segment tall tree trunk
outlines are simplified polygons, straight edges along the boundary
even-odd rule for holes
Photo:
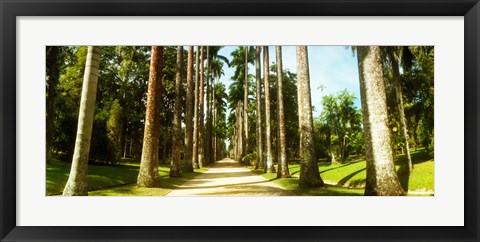
[[[257,145],[256,143],[257,149],[257,160],[255,164],[255,169],[264,169],[265,165],[263,161],[263,144],[262,139],[263,135],[262,128],[262,101],[261,94],[262,90],[261,81],[261,56],[260,58],[261,52],[261,47],[256,45],[256,58],[255,62],[256,72],[256,117],[256,127]]]
[[[169,175],[171,177],[182,177],[182,163],[181,154],[183,149],[182,132],[181,124],[182,120],[182,79],[183,47],[178,45],[177,56],[176,74],[175,91],[174,118],[173,129],[172,150],[172,154],[171,165]]]
[[[242,162],[242,160],[244,153],[244,143],[243,120],[243,113],[244,115],[243,109],[243,105],[242,101],[238,100],[236,110],[236,116],[235,114],[236,120],[236,126],[235,131],[236,129],[236,149],[235,160]]]
[[[70,175],[63,192],[63,196],[88,196],[87,181],[88,161],[94,117],[98,76],[99,72],[100,52],[100,47],[94,46],[89,46],[87,56],[82,89],[82,93],[79,111],[78,124],[75,146]]]
[[[160,180],[158,172],[159,145],[160,129],[161,125],[160,121],[160,117],[162,93],[162,83],[164,62],[163,59],[163,47],[159,46],[152,46],[149,78],[145,124],[143,144],[141,161],[139,174],[137,180],[137,186],[142,187],[158,187],[160,184]],[[165,153],[166,147],[165,148],[163,152]]]
[[[52,156],[52,146],[54,125],[55,107],[54,102],[55,104],[56,88],[60,74],[59,69],[59,61],[60,47],[56,46],[49,46],[46,48],[47,62],[47,81],[46,79],[48,85],[46,103],[47,110],[46,115],[46,152],[47,162]]]
[[[275,173],[275,168],[273,164],[272,149],[271,129],[270,106],[270,98],[269,67],[269,53],[268,46],[263,46],[264,54],[264,80],[265,106],[266,140],[266,161],[265,172],[270,173]]]
[[[128,128],[128,124],[126,121],[124,124],[124,129],[122,141],[123,148],[123,152],[121,153],[123,153],[122,157],[125,158],[127,157],[127,152],[128,148],[127,150],[128,142],[128,132],[129,132]]]
[[[397,60],[394,56],[394,53],[389,53],[391,54],[391,58],[393,75],[393,79],[396,98],[397,102],[397,106],[399,114],[400,123],[400,127],[404,141],[404,146],[410,173],[412,171],[413,167],[412,159],[411,159],[409,143],[409,139],[405,117],[401,87],[400,80],[399,66]]]
[[[187,87],[186,106],[185,123],[186,127],[185,142],[185,160],[184,164],[183,171],[188,172],[193,172],[192,154],[193,150],[193,143],[192,145],[193,137],[193,118],[194,98],[193,69],[193,61],[194,47],[190,45],[188,50],[187,65]]]
[[[204,75],[205,77],[204,68],[204,49],[203,45],[200,49],[200,69],[199,74],[200,78],[199,89],[199,113],[198,118],[199,116],[198,125],[198,160],[200,167],[204,167],[205,165],[205,153],[204,146],[205,148],[204,127]]]
[[[205,160],[206,164],[211,164],[212,162],[212,147],[211,145],[212,141],[211,108],[210,102],[211,94],[211,86],[210,73],[211,69],[210,56],[210,49],[208,45],[207,48],[207,60],[206,81],[206,127],[205,134],[206,132],[205,145]]]
[[[366,151],[367,173],[365,195],[389,196],[398,195],[405,195],[401,186],[396,173],[392,155],[390,134],[387,122],[388,122],[385,90],[383,77],[380,46],[362,46],[357,48],[362,109]]]
[[[279,143],[278,141],[279,151],[279,157],[277,178],[286,178],[290,177],[288,166],[287,156],[286,151],[286,132],[284,110],[283,83],[283,79],[282,72],[283,74],[282,59],[282,47],[277,45],[276,50],[277,72],[278,87],[277,88],[278,110],[278,135]]]
[[[198,156],[199,138],[198,134],[199,132],[199,76],[200,52],[200,48],[198,45],[197,47],[195,65],[195,83],[194,104],[194,114],[193,141],[193,151],[192,149],[193,167],[196,169],[200,168],[198,160]]]
[[[215,82],[213,79],[212,103],[212,109],[213,113],[212,118],[213,121],[212,122],[213,129],[216,130],[217,124],[216,122],[217,118],[216,116],[217,112],[217,107],[218,105],[215,100]],[[212,150],[213,156],[213,161],[216,162],[218,158],[217,153],[217,145],[216,147],[217,139],[217,134],[215,131],[213,134],[213,139],[212,143],[213,151]]]
[[[313,127],[312,108],[311,104],[310,81],[309,74],[308,53],[307,46],[297,46],[297,76],[298,109],[300,136],[300,179],[299,183],[300,187],[316,187],[323,186],[323,181],[320,176],[318,167],[315,155],[313,135],[314,132]]]
[[[249,152],[249,136],[248,131],[249,133],[248,118],[248,68],[248,46],[245,46],[245,70],[244,91],[244,101],[243,105],[244,111],[243,117],[244,115],[244,128],[245,144],[245,148],[244,155],[247,155]]]

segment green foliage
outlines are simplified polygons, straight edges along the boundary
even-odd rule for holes
[[[120,105],[118,99],[115,99],[112,104],[110,111],[110,115],[107,122],[107,126],[108,136],[113,152],[114,161],[117,162],[119,161],[122,155],[123,148],[121,143],[122,129],[123,128],[122,121],[123,108]]]
[[[144,119],[149,63],[149,47],[115,46],[106,46],[101,49],[100,67],[94,123],[90,153],[90,160],[101,160],[105,163],[112,163],[122,156],[123,147],[129,147],[125,155],[138,157],[141,151],[141,144],[143,135]],[[61,59],[64,64],[56,90],[57,96],[55,100],[55,107],[53,148],[56,152],[58,158],[67,161],[71,160],[75,140],[79,106],[87,47],[66,47]],[[117,124],[113,130],[113,123]],[[111,143],[112,139],[116,142]]]
[[[246,155],[242,158],[242,163],[244,164],[251,165],[254,160],[255,162],[256,158],[256,153],[250,153]]]
[[[320,116],[320,119],[315,122],[314,127],[316,131],[316,139],[319,144],[321,150],[324,150],[324,152],[317,151],[317,155],[324,154],[329,158],[329,161],[336,162],[336,161],[343,162],[352,153],[357,153],[364,152],[363,136],[361,122],[361,112],[355,108],[354,101],[356,99],[353,94],[346,90],[344,90],[335,95],[327,95],[323,97],[322,102],[323,110]]]
[[[299,139],[298,110],[297,87],[297,75],[287,69],[282,72],[284,104],[285,125],[286,135],[287,159],[295,159],[298,157]],[[271,126],[272,140],[273,144],[272,149],[277,151],[278,139],[278,98],[277,94],[278,90],[277,71],[276,63],[271,66],[270,79],[270,86],[271,107],[270,105],[272,119]]]
[[[228,99],[228,106],[231,111],[228,117],[227,128],[227,137],[232,137],[234,133],[234,125],[236,121],[235,112],[236,107],[238,102],[243,102],[244,96],[245,74],[245,53],[248,49],[244,46],[240,46],[231,53],[232,61],[230,62],[230,66],[235,68],[234,74],[231,78],[232,82],[229,87]],[[252,87],[255,86],[254,76],[249,73],[247,77],[248,79],[248,96],[253,95]],[[255,51],[252,45],[248,50],[248,54],[247,58],[248,64],[254,64],[255,56]],[[253,112],[254,108],[252,110],[250,100],[247,108],[248,122],[250,124],[252,124],[252,118],[249,114]],[[248,139],[246,142],[249,142],[249,147],[252,147]],[[234,144],[230,143],[230,147]],[[252,140],[250,136],[249,140]]]
[[[383,66],[385,82],[385,87],[387,95],[387,104],[389,116],[389,124],[392,140],[392,149],[397,153],[403,152],[404,142],[403,137],[400,131],[400,123],[394,86],[391,59],[394,58],[394,61],[399,61],[402,68],[400,77],[401,89],[409,137],[410,147],[426,147],[429,152],[433,155],[434,129],[434,46],[405,46],[397,47],[389,46],[382,49],[384,55],[383,62]]]
[[[227,136],[227,131],[226,108],[226,102],[228,98],[226,91],[225,85],[222,83],[215,83],[214,90],[214,94],[215,100],[214,98],[215,113],[216,119],[213,127],[214,129],[214,134],[215,136],[220,138],[225,139],[229,136]]]

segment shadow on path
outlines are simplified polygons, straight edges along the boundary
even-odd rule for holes
[[[248,169],[239,165],[237,162],[229,158],[225,158],[212,166],[206,171],[183,184],[168,194],[167,196],[290,196],[295,194],[284,189],[278,185],[270,181],[263,177],[252,172]]]

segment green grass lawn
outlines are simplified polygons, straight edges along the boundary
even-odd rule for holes
[[[360,157],[346,162],[342,164],[334,164],[323,162],[319,162],[319,170],[322,178],[327,185],[321,188],[304,189],[300,189],[298,185],[298,178],[300,170],[300,166],[296,164],[289,165],[289,171],[293,178],[288,178],[276,179],[276,174],[264,174],[260,171],[256,171],[257,174],[261,174],[266,178],[273,181],[288,190],[290,190],[300,195],[325,195],[329,196],[340,195],[363,195],[366,178],[366,162],[364,157]],[[396,170],[403,188],[412,193],[409,195],[429,195],[433,194],[434,188],[434,164],[433,157],[423,150],[418,150],[411,153],[412,158],[414,165],[413,171],[409,175],[406,156],[400,155],[395,157]]]
[[[194,173],[186,173],[180,178],[168,178],[169,167],[163,165],[159,167],[159,173],[161,180],[161,188],[138,188],[135,183],[138,175],[139,163],[128,162],[118,166],[111,166],[89,165],[88,172],[88,188],[90,196],[163,196],[182,183],[200,173],[206,170],[206,168],[196,169]],[[71,164],[69,163],[54,160],[47,163],[46,176],[46,192],[47,196],[54,195],[60,195],[68,179]]]
[[[300,179],[296,176],[289,178],[276,178],[276,173],[264,173],[258,170],[253,172],[260,175],[274,182],[287,190],[291,191],[295,194],[301,196],[359,196],[363,195],[363,189],[356,189],[337,186],[331,185],[326,185],[320,188],[312,188],[300,189],[298,183]],[[299,170],[299,165],[292,165],[292,168],[289,167],[291,173],[293,168],[293,170]]]

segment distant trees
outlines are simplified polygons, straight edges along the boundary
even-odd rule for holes
[[[69,178],[63,192],[63,196],[88,196],[87,183],[87,175],[91,136],[93,125],[96,97],[100,58],[100,47],[93,46],[89,46],[86,59],[84,79],[83,84],[78,119],[78,125],[73,158]]]
[[[434,46],[409,46],[408,49],[412,55],[411,66],[408,62],[403,64],[405,59],[402,54],[402,66],[403,72],[401,75],[401,88],[403,97],[407,130],[411,137],[415,148],[422,147],[426,147],[429,153],[433,154],[434,150]]]
[[[322,100],[323,110],[320,117],[322,133],[323,133],[325,141],[327,154],[330,162],[334,163],[338,162],[343,163],[348,156],[351,150],[355,150],[355,140],[362,129],[361,124],[361,115],[354,105],[355,96],[346,90],[344,90],[335,95],[325,95]]]
[[[60,68],[62,64],[60,56],[62,51],[62,48],[58,46],[47,46],[46,49],[46,82],[47,90],[46,103],[47,107],[46,120],[46,156],[51,159],[52,153],[52,147],[54,127],[55,106],[55,102],[56,90],[59,80],[60,76]]]
[[[244,120],[249,118],[248,104],[249,86],[247,83],[250,79],[247,65],[253,62],[254,56],[252,51],[248,51],[249,46],[238,46],[240,47],[231,53],[232,58],[231,62],[231,66],[235,68],[234,74],[231,78],[233,82],[229,88],[229,105],[230,109],[234,110],[233,113],[229,119],[229,122],[233,128],[230,129],[230,134],[232,142],[232,153],[234,159],[240,162],[244,162],[243,159],[247,154],[247,142],[248,142],[245,130],[248,130],[248,121]]]
[[[410,144],[407,126],[406,124],[405,113],[403,102],[403,96],[401,87],[400,72],[399,67],[401,61],[406,70],[411,69],[412,61],[412,56],[408,48],[408,47],[385,46],[381,48],[384,62],[384,69],[387,69],[386,72],[391,72],[391,78],[386,77],[387,82],[390,78],[390,83],[386,84],[387,94],[387,98],[389,95],[389,93],[387,86],[391,86],[394,92],[390,92],[394,98],[390,99],[395,101],[395,104],[389,106],[394,106],[394,116],[395,122],[399,123],[400,132],[402,137],[401,146],[406,155],[409,171],[412,171],[413,165],[410,153]],[[385,67],[389,67],[389,70],[386,68]]]

